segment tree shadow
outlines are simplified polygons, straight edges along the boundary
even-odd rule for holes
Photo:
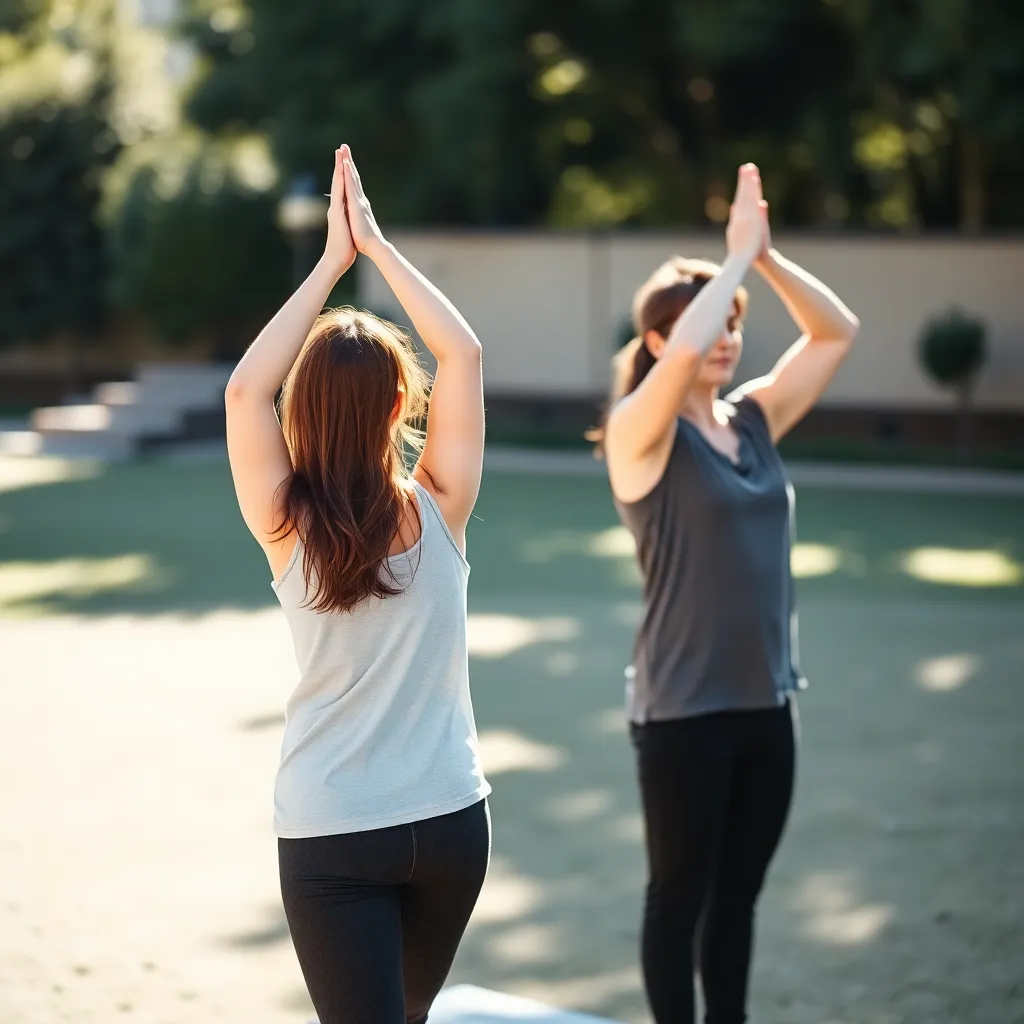
[[[151,461],[102,467],[94,477],[50,482],[0,492],[0,612],[7,614],[154,615],[176,612],[192,615],[223,608],[256,609],[275,605],[267,564],[238,514],[226,464],[179,464]]]
[[[265,908],[264,913],[267,923],[263,927],[241,931],[226,937],[223,942],[236,949],[259,949],[272,945],[290,940],[290,934],[286,918],[282,909],[275,905]]]
[[[838,553],[814,564],[832,568],[798,581],[804,667],[813,687],[801,700],[803,731],[799,788],[790,828],[762,902],[754,1006],[761,1016],[801,1024],[832,1018],[878,1024],[903,1019],[1008,1020],[1020,1015],[1022,995],[1013,985],[1013,940],[1024,882],[1017,850],[1024,839],[1024,786],[1014,760],[1024,737],[1024,691],[1016,685],[1024,655],[1019,623],[1024,587],[1014,582],[983,586],[928,580],[904,571],[908,550],[1001,551],[1010,562],[1024,559],[1020,500],[801,489],[798,499],[800,540]],[[472,657],[474,702],[481,737],[503,736],[504,764],[493,772],[494,867],[476,916],[450,979],[534,995],[621,1021],[646,1019],[636,959],[644,861],[634,769],[624,723],[623,670],[629,659],[639,592],[629,554],[619,544],[604,480],[490,475],[470,530],[470,614],[529,624],[569,621],[573,630],[529,629]],[[199,614],[219,608],[260,609],[274,604],[264,559],[240,520],[224,464],[181,466],[153,462],[105,469],[92,480],[54,482],[0,493],[0,600],[14,564],[54,576],[5,599],[5,610],[20,614]],[[225,941],[244,953],[288,941],[282,914],[276,908]],[[268,713],[241,720],[238,728],[257,733],[280,726],[281,715]]]

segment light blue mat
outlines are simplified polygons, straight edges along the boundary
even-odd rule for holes
[[[614,1024],[606,1019],[558,1010],[532,1001],[468,985],[458,985],[443,990],[434,1002],[429,1018],[429,1024],[508,1024],[512,1022],[529,1022],[533,1024]]]

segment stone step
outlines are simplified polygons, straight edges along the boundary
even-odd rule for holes
[[[233,369],[230,365],[191,363],[159,364],[140,364],[136,374],[136,381],[144,387],[158,390],[192,386],[199,388],[209,388],[218,389],[222,392],[227,383]]]
[[[15,425],[0,434],[0,452],[8,454],[50,454],[68,457],[118,460],[145,453],[178,440],[222,437],[224,414],[223,393],[233,367],[194,363],[190,364],[142,364],[134,381],[114,381],[99,385],[90,396],[33,411],[26,425]]]
[[[182,412],[178,406],[147,404],[138,405],[107,405],[99,404],[45,407],[35,410],[30,417],[30,428],[44,433],[101,432],[118,433],[134,437],[152,433],[171,433],[180,426]]]
[[[143,392],[138,383],[134,381],[119,381],[105,383],[98,385],[93,392],[92,401],[97,404],[106,405],[131,405],[138,404]]]
[[[0,431],[0,454],[22,456],[51,456],[76,459],[90,459],[102,461],[118,461],[130,458],[136,453],[133,439],[123,434],[103,431],[81,431],[44,433],[32,430]]]
[[[198,381],[138,382],[119,382],[99,385],[95,390],[91,400],[97,404],[118,405],[147,405],[174,406],[180,408],[204,408],[222,405],[224,389],[222,382],[218,380],[203,379]]]

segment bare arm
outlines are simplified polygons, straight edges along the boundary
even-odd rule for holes
[[[755,398],[763,408],[774,440],[781,438],[806,414],[822,395],[850,349],[859,327],[859,320],[828,287],[813,276],[771,248],[765,207],[765,246],[755,265],[780,298],[803,333],[801,338],[782,356],[768,376],[749,382],[739,390]]]
[[[344,211],[344,180],[340,150],[335,155],[335,168],[328,218],[329,225],[327,246],[316,267],[256,338],[231,375],[225,394],[228,452],[238,502],[247,526],[271,557],[272,549],[284,539],[275,536],[280,512],[276,503],[281,484],[291,475],[292,466],[274,405],[275,395],[290,370],[333,287],[354,262],[355,252]]]
[[[384,239],[375,222],[349,151],[343,148],[352,232],[357,248],[373,260],[437,362],[428,415],[426,444],[416,472],[417,479],[433,493],[454,535],[461,540],[479,492],[484,444],[484,415],[480,343],[463,317],[444,295]]]
[[[740,169],[738,185],[727,234],[729,254],[720,271],[693,299],[670,331],[661,355],[641,384],[614,407],[609,416],[606,447],[611,468],[647,459],[663,447],[671,436],[682,403],[707,353],[720,337],[733,307],[736,292],[759,249],[762,229],[759,210],[760,184],[756,168],[749,163]]]

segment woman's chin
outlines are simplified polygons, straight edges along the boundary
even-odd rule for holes
[[[724,390],[730,387],[734,381],[735,373],[734,369],[706,372],[701,375],[701,380],[709,387],[714,387],[720,390]]]

